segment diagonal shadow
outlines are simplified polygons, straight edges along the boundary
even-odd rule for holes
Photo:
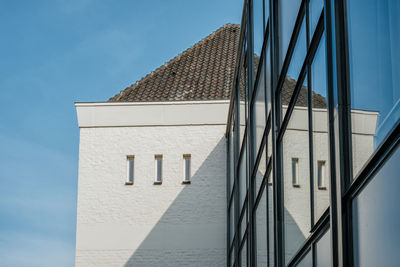
[[[226,148],[225,139],[223,136],[192,177],[191,184],[185,185],[178,195],[170,204],[168,208],[124,265],[125,267],[133,266],[226,266],[226,161]]]

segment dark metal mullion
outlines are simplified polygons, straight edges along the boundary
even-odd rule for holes
[[[321,224],[319,224],[319,226],[305,241],[289,262],[287,266],[289,267],[294,266],[296,266],[306,253],[310,250],[312,245],[322,237],[330,227],[329,216],[329,212],[323,214],[323,217],[321,217]]]
[[[227,211],[226,229],[226,233],[227,239],[226,237],[227,253],[227,267],[230,267],[230,249],[229,251],[230,245],[230,213],[233,211],[229,209],[230,201],[230,193],[231,195],[230,186],[230,182],[231,178],[230,167],[231,162],[230,159],[230,155],[232,148],[230,145],[230,140],[232,136],[229,132],[228,138],[226,138],[227,156],[227,160],[226,164],[227,168],[227,172],[226,193],[226,199],[228,204]]]
[[[243,203],[240,208],[241,209],[239,217],[239,224],[243,218],[244,214],[245,213],[247,209],[247,205],[248,197],[247,192]]]
[[[327,215],[328,217],[330,213],[330,207],[328,207],[323,213],[311,229],[310,232],[311,233],[315,232],[319,227],[320,229],[321,224],[323,224],[324,219]]]
[[[251,180],[255,180],[259,165],[261,161],[263,151],[265,150],[264,147],[266,144],[266,136],[267,128],[264,128],[264,131],[261,143],[260,143],[256,158],[254,165],[254,166],[252,169],[250,177]]]
[[[255,192],[253,180],[251,178],[251,174],[254,160],[255,140],[255,122],[253,117],[252,106],[250,105],[250,101],[247,102],[249,103],[248,110],[248,122],[250,123],[249,136],[248,134],[247,145],[248,151],[247,155],[248,161],[246,174],[248,183],[248,220],[249,235],[248,242],[248,246],[249,250],[247,254],[247,257],[250,262],[250,266],[255,266],[256,259],[255,248],[256,244],[255,225],[253,218],[254,192]],[[253,17],[253,0],[249,0],[248,3],[248,53],[248,84],[249,92],[248,96],[252,97],[256,91],[254,80],[254,35],[253,28],[254,30]]]
[[[231,192],[230,197],[228,201],[228,203],[227,208],[230,209],[233,204],[233,197],[235,190],[235,183],[234,185]]]
[[[234,192],[235,193],[234,204],[234,211],[235,209],[234,218],[234,235],[240,235],[240,230],[238,226],[239,218],[239,201],[240,203],[239,194],[240,186],[239,181],[238,168],[237,168],[240,157],[239,153],[240,139],[240,125],[239,121],[240,111],[240,87],[239,89],[240,83],[240,74],[237,78],[235,94],[235,104],[236,110],[235,117],[235,122],[234,126],[235,130],[235,140],[234,149],[235,153],[234,162],[234,172],[235,176],[234,176],[236,188]],[[235,257],[234,255],[235,262],[237,261],[239,248],[239,243],[237,237],[234,240],[234,248]],[[239,59],[240,62],[239,67],[239,72],[241,67],[241,60]]]
[[[279,131],[278,140],[281,141],[284,133],[289,122],[289,120],[294,109],[296,102],[304,81],[308,64],[312,61],[315,55],[317,49],[319,45],[324,29],[324,17],[323,12],[319,19],[318,24],[316,29],[308,51],[300,72],[298,81],[297,82],[293,93],[290,101],[281,127]]]
[[[333,43],[334,37],[334,15],[332,18],[332,13],[334,10],[331,0],[325,0],[324,5],[326,36],[326,47],[327,63],[326,67],[327,75],[327,105],[329,120],[328,124],[329,146],[330,172],[330,206],[331,244],[331,266],[339,266],[339,258],[338,254],[339,246],[339,233],[338,222],[341,217],[338,206],[338,191],[336,180],[337,180],[336,176],[335,131],[335,120],[334,113],[335,115],[334,100],[334,64],[335,60],[333,57],[333,47],[335,47]]]
[[[277,147],[276,139],[278,126],[280,123],[280,115],[276,107],[280,107],[280,100],[274,97],[275,95],[275,91],[279,76],[279,36],[278,32],[279,30],[278,19],[279,13],[277,1],[270,0],[270,10],[271,32],[271,97],[272,131],[272,142],[273,182],[273,206],[274,215],[273,213],[274,229],[274,262],[276,266],[283,266],[284,264],[283,237],[284,239],[283,230],[283,207],[282,198],[283,200],[282,191],[282,184],[277,183],[282,181],[279,177],[281,169],[279,168],[281,160],[278,159],[279,147]]]
[[[316,231],[317,231],[317,230],[321,225],[322,223],[323,225],[324,218],[329,215],[330,211],[330,207],[327,207],[326,209],[315,223],[313,227],[311,228],[310,233],[312,233]]]
[[[313,121],[312,112],[313,108],[312,95],[313,90],[312,89],[312,80],[311,67],[312,61],[310,60],[307,64],[307,79],[308,87],[307,85],[308,109],[308,124],[309,130],[308,128],[309,140],[309,165],[310,171],[309,169],[310,179],[310,205],[311,229],[314,225],[314,184],[314,167],[313,134]],[[307,27],[306,28],[307,50],[308,51],[310,44],[310,30],[309,7],[309,0],[306,3],[306,23]]]
[[[265,174],[264,174],[262,182],[260,188],[260,190],[258,191],[254,206],[254,210],[256,210],[260,201],[262,196],[262,192],[261,188],[267,185],[268,181],[268,177],[271,173],[272,168],[271,164],[272,166],[271,159],[268,163]]]
[[[259,63],[257,67],[257,72],[254,84],[254,88],[253,92],[251,96],[250,104],[253,104],[255,100],[256,88],[256,87],[258,84],[260,78],[261,68],[262,65],[266,59],[265,55],[266,51],[267,44],[269,40],[268,39],[268,31],[266,31],[266,35],[265,35],[263,40],[264,40],[260,57],[260,59]],[[269,20],[268,23],[269,25]]]
[[[240,253],[242,249],[243,249],[244,243],[245,242],[247,237],[248,237],[248,228],[247,226],[243,235],[243,237],[240,241],[240,245],[239,249]]]
[[[289,120],[293,111],[298,97],[302,88],[306,73],[306,62],[304,62],[303,66],[300,73],[299,78],[297,82],[286,112],[284,119],[280,128],[278,138],[278,142],[281,142],[289,122]]]
[[[252,177],[249,179],[255,179],[258,168],[262,157],[262,153],[266,152],[266,148],[262,147],[267,145],[267,136],[271,126],[270,117],[268,116],[266,127],[264,129],[262,140],[259,146],[258,151],[256,158],[256,160],[250,177]]]
[[[291,60],[297,41],[305,14],[305,0],[303,0],[300,7],[299,12],[297,16],[295,24],[288,47],[286,55],[283,64],[279,77],[276,90],[275,91],[275,97],[278,98],[280,94],[281,89],[283,86],[289,66],[291,62]]]
[[[227,135],[231,126],[232,121],[231,120],[233,116],[230,115],[235,112],[234,111],[234,105],[238,83],[240,84],[240,69],[241,59],[243,51],[242,48],[245,35],[245,30],[242,26],[240,29],[238,51],[236,57],[238,59],[235,64],[235,70],[232,88],[228,113],[228,119],[227,124],[226,131],[225,135]],[[242,16],[241,25],[243,25],[245,20],[246,20],[246,4],[248,0],[244,0],[244,2],[242,12]]]
[[[346,266],[353,266],[352,215],[351,206],[351,202],[343,202],[341,198],[349,186],[352,175],[352,146],[351,123],[350,89],[349,78],[348,41],[346,10],[345,0],[338,0],[334,2],[335,19],[336,55],[337,85],[338,129],[338,135],[339,141],[338,145],[339,173],[337,196],[339,203],[338,205],[340,217],[339,225],[341,241],[339,244],[339,264]]]
[[[244,132],[243,137],[240,144],[241,144],[238,160],[238,161],[235,168],[236,168],[236,171],[239,171],[240,167],[240,164],[243,159],[242,159],[245,148],[246,149],[245,145],[246,141],[245,139],[247,134],[248,129],[247,125],[247,121],[245,124],[245,128]]]

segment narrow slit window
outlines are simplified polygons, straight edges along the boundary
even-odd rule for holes
[[[163,159],[162,155],[155,155],[155,184],[161,184],[162,182],[162,159]]]
[[[126,184],[128,185],[132,185],[134,181],[134,155],[128,155],[127,158],[127,177]]]
[[[317,185],[319,189],[325,189],[326,187],[325,178],[326,180],[326,166],[325,161],[318,161],[317,164]]]
[[[298,158],[292,158],[292,185],[295,187],[299,187],[298,166],[298,160],[299,162]]]
[[[184,154],[183,157],[183,183],[190,183],[191,179],[191,155],[189,154]]]

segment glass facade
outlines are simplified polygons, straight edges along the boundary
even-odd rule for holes
[[[400,2],[392,0],[335,0],[245,0],[238,51],[238,62],[235,74],[226,133],[228,147],[227,196],[227,266],[396,266],[396,252],[400,250],[400,244],[397,240],[400,215],[395,211],[400,202],[397,192],[399,182],[400,162],[398,146],[400,141],[400,51]]]

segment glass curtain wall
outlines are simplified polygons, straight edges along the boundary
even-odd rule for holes
[[[237,56],[239,61],[236,68],[226,135],[228,147],[227,204],[227,266],[376,266],[382,263],[386,266],[396,266],[395,252],[400,250],[400,246],[396,239],[400,225],[400,215],[393,211],[400,203],[399,196],[396,192],[400,162],[398,149],[400,137],[399,115],[400,79],[400,18],[400,2],[393,0],[335,0],[245,0]]]

